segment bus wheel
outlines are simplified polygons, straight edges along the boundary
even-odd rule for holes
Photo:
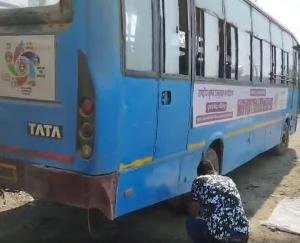
[[[207,163],[209,168],[209,166],[212,167],[212,168],[215,173],[216,174],[220,174],[220,159],[217,153],[213,148],[209,148],[207,152],[204,156],[202,164],[203,163]]]
[[[281,142],[281,143],[274,148],[274,153],[279,156],[285,154],[289,146],[289,129],[288,124],[285,124],[283,127],[282,131]]]

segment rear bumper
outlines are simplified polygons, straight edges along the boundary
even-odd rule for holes
[[[15,178],[0,178],[0,185],[13,189],[23,190],[29,193],[35,198],[44,199],[55,202],[87,209],[100,209],[108,219],[113,220],[115,217],[115,211],[116,195],[118,179],[118,174],[116,173],[98,176],[90,176],[62,170],[15,162],[9,162],[9,166],[15,168]]]

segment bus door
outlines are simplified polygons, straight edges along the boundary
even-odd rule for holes
[[[162,32],[162,50],[161,54],[162,58],[162,77],[159,81],[158,110],[158,118],[157,137],[155,153],[155,157],[159,158],[178,153],[186,150],[190,119],[191,80],[190,75],[190,34],[189,7],[188,0],[178,0],[172,1],[162,0],[161,5],[163,17],[161,26]]]

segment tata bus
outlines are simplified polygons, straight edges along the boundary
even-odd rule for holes
[[[35,197],[88,209],[100,209],[107,218],[112,219],[188,192],[196,175],[196,169],[203,157],[209,158],[219,173],[226,174],[267,150],[273,149],[278,153],[284,153],[288,147],[289,137],[296,129],[298,62],[297,40],[290,31],[248,0],[79,0],[25,1],[1,0],[0,16],[0,171],[1,185],[27,191]]]

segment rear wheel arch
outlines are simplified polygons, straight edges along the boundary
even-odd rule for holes
[[[217,154],[219,159],[220,167],[220,169],[223,161],[224,147],[224,143],[222,139],[217,139],[213,141],[209,147],[210,148],[214,150]]]
[[[202,159],[203,160],[212,160],[213,165],[219,174],[223,173],[222,172],[222,168],[224,149],[224,143],[222,139],[215,139],[208,147],[205,153],[203,154]],[[201,164],[204,161],[200,161]]]

